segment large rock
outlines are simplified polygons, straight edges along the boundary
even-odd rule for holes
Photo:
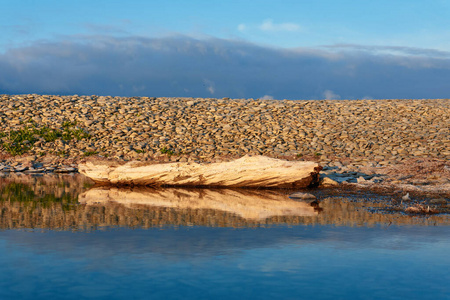
[[[118,185],[189,186],[213,186],[236,187],[259,187],[282,188],[302,188],[317,183],[321,168],[316,162],[288,161],[261,156],[245,156],[239,159],[230,162],[210,163],[201,164],[190,162],[184,162],[157,164],[153,164],[142,162],[130,162],[121,165],[110,161],[89,161],[79,165],[79,172],[92,179],[97,183]]]
[[[224,189],[183,189],[175,188],[157,189],[149,187],[129,188],[107,187],[97,187],[87,191],[79,196],[79,202],[88,205],[106,205],[112,202],[119,203],[131,208],[139,208],[139,205],[146,205],[158,207],[167,207],[181,209],[210,209],[229,212],[240,216],[246,219],[262,220],[274,216],[315,216],[320,212],[307,202],[298,202],[290,199],[282,193],[274,191],[247,190],[245,189],[238,190]]]

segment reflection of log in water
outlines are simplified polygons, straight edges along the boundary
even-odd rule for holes
[[[104,205],[110,202],[119,203],[131,208],[136,207],[136,205],[146,205],[158,207],[167,207],[179,209],[209,209],[228,212],[238,215],[245,219],[261,220],[275,216],[314,216],[318,214],[317,210],[309,202],[300,202],[289,199],[285,194],[266,191],[262,192],[247,190],[249,191],[240,191],[225,189],[218,189],[214,190],[206,189],[169,189],[135,188],[131,189],[117,188],[113,187],[109,188],[101,188],[94,188],[84,193],[79,196],[79,202],[90,205],[95,204],[100,204]]]

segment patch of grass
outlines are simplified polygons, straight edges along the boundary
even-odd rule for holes
[[[72,121],[64,121],[62,124],[62,126],[64,129],[72,127],[77,125],[77,122],[76,121],[70,122]]]
[[[134,151],[139,154],[146,153],[144,152],[146,151],[142,150],[135,149]]]
[[[3,149],[9,153],[14,156],[16,155],[20,155],[28,151],[32,148],[34,143],[37,139],[35,136],[34,131],[28,127],[17,130],[13,130],[8,133],[3,133],[1,137],[0,145]]]
[[[98,152],[96,151],[85,151],[83,154],[83,156],[87,157],[90,156],[98,154]]]
[[[72,140],[73,139],[80,140],[84,138],[91,138],[91,135],[90,135],[82,129],[80,128],[75,128],[73,127],[77,125],[77,121],[72,122],[68,121],[64,121],[62,125],[63,129],[62,134],[62,139],[66,141]]]
[[[164,147],[160,149],[160,151],[162,154],[166,154],[170,156],[170,155],[174,155],[174,151],[165,147]]]
[[[84,131],[83,129],[79,128],[78,129],[72,130],[71,133],[74,138],[78,140],[80,140],[84,138],[88,139],[91,138],[91,135]]]
[[[36,141],[41,138],[46,142],[53,142],[61,138],[65,141],[68,141],[73,139],[80,140],[85,138],[88,139],[92,136],[80,128],[73,128],[76,124],[76,122],[72,122],[66,121],[62,123],[63,130],[51,128],[45,125],[38,127],[36,123],[31,120],[29,120],[24,128],[0,133],[0,149],[5,151],[14,156],[23,154],[32,149]]]
[[[314,155],[315,156],[317,157],[323,155],[321,153],[317,152],[315,152]]]
[[[53,142],[62,136],[62,134],[60,130],[53,129],[46,126],[43,127],[39,129],[34,129],[35,133],[36,134],[43,138],[46,142]]]

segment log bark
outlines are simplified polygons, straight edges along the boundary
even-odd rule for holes
[[[88,161],[79,165],[79,172],[92,179],[97,183],[117,185],[139,185],[162,186],[194,186],[225,187],[256,187],[279,188],[302,188],[317,183],[321,167],[315,162],[293,161],[287,161],[261,156],[245,156],[239,159],[230,162],[208,163],[201,164],[190,162],[184,162],[157,164],[151,164],[143,162],[130,162],[120,165],[106,161]]]
[[[131,208],[139,208],[140,205],[146,205],[158,207],[167,207],[179,209],[210,209],[229,212],[240,216],[245,219],[262,220],[274,216],[316,216],[319,212],[311,205],[310,201],[294,201],[287,196],[280,192],[271,191],[217,189],[213,190],[209,189],[186,189],[176,188],[156,189],[148,187],[131,188],[105,187],[95,187],[80,195],[78,201],[83,204],[90,205],[106,205],[112,202],[119,203]]]

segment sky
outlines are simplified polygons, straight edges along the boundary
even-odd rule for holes
[[[450,90],[450,0],[347,1],[323,0],[314,1],[232,0],[225,1],[181,0],[154,1],[148,0],[0,0],[3,13],[0,19],[0,94],[21,94],[25,93],[129,96],[298,99],[449,98]]]

